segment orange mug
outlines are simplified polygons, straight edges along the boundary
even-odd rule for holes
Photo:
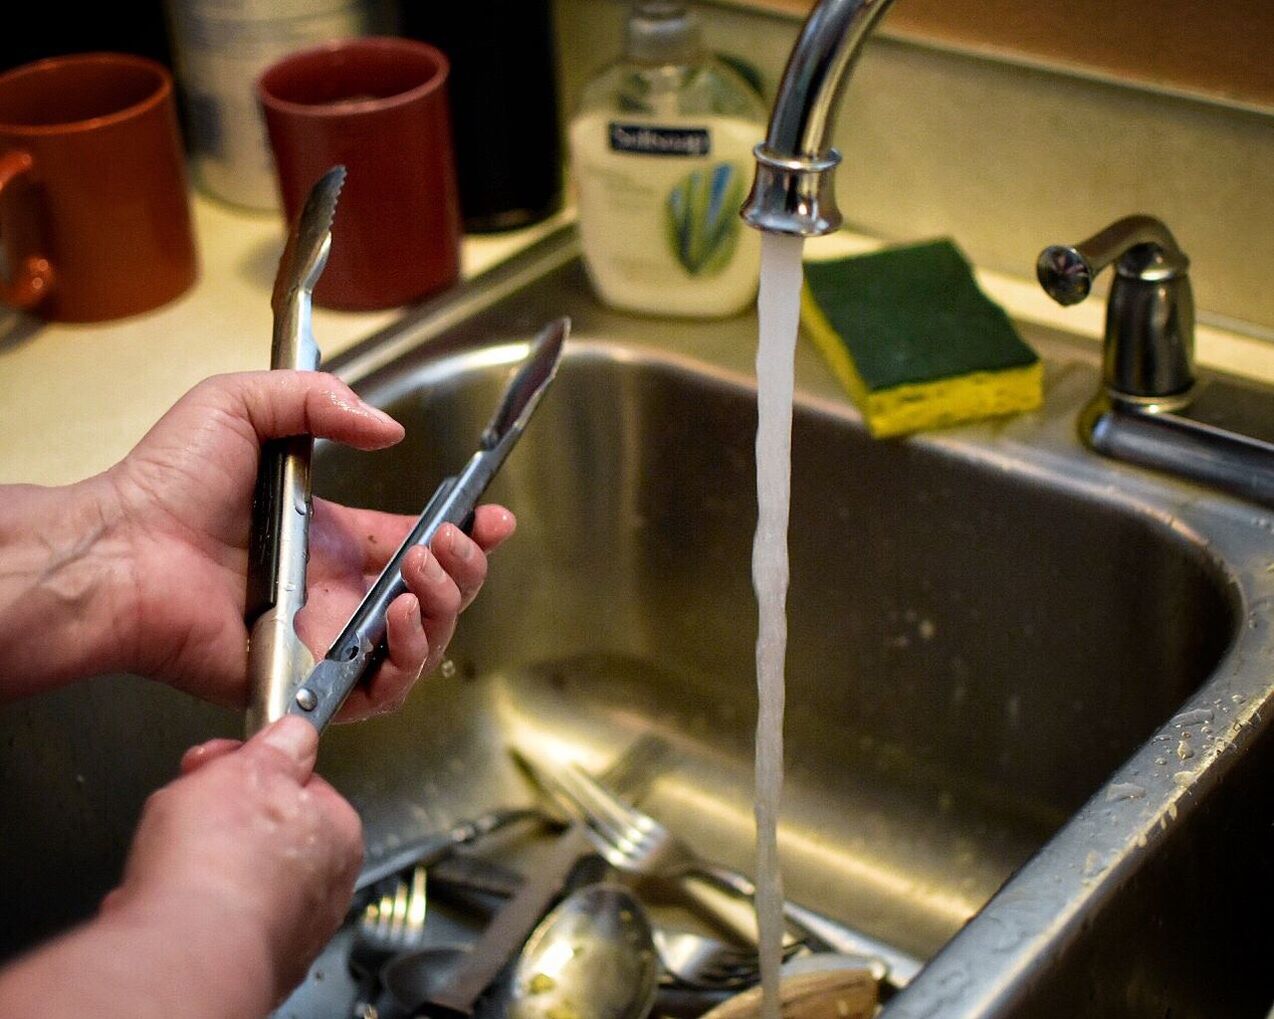
[[[102,53],[50,58],[0,74],[0,235],[9,277],[0,279],[0,302],[58,322],[93,322],[118,318],[157,308],[187,291],[197,276],[197,260],[190,215],[185,165],[172,96],[172,80],[164,66],[142,57]]]

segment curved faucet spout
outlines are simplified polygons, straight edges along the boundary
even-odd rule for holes
[[[741,212],[746,222],[763,231],[810,236],[833,232],[843,221],[835,199],[832,172],[841,155],[828,144],[834,112],[866,37],[893,0],[820,0],[806,21],[789,60],[780,85],[765,141],[754,150],[758,166],[752,190]]]

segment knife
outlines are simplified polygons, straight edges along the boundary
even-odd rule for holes
[[[466,1019],[474,1014],[476,1004],[501,971],[520,950],[540,920],[563,891],[577,865],[595,852],[583,822],[576,822],[558,836],[547,856],[534,869],[530,870],[513,896],[498,912],[443,987],[415,1007],[414,1015],[437,1019]]]
[[[433,1019],[457,1019],[472,1016],[479,1000],[521,948],[549,907],[565,891],[583,861],[597,856],[585,823],[577,820],[562,832],[547,855],[528,871],[511,899],[502,907],[447,982],[416,1008],[416,1013]],[[634,741],[610,763],[601,776],[638,798],[666,767],[672,750],[663,738],[648,732]],[[529,761],[526,749],[510,748],[516,759],[525,765]]]
[[[306,602],[305,572],[308,559],[308,529],[311,510],[310,465],[313,437],[302,435],[266,441],[262,447],[253,503],[249,550],[245,621],[249,629],[249,674],[252,696],[246,723],[248,737],[282,715],[292,696],[294,682],[313,667],[313,656],[295,633],[294,618]],[[326,264],[332,240],[331,227],[346,172],[343,166],[334,166],[316,182],[291,229],[279,263],[271,299],[273,314],[271,368],[317,371],[321,356],[312,332],[312,292]]]
[[[467,532],[472,528],[475,505],[515,445],[555,375],[571,323],[565,317],[546,325],[532,342],[530,352],[509,383],[494,414],[482,434],[478,449],[458,474],[442,480],[412,529],[323,658],[312,670],[285,705],[285,713],[307,718],[321,733],[352,690],[371,673],[385,654],[386,613],[393,600],[408,590],[401,571],[403,559],[414,546],[428,544],[442,523],[450,522]]]

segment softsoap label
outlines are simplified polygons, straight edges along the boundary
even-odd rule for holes
[[[647,155],[681,157],[705,157],[711,153],[711,137],[708,128],[696,127],[689,128],[656,126],[629,123],[611,122],[609,126],[609,146],[612,151]]]
[[[573,119],[569,131],[581,237],[590,278],[605,300],[619,307],[665,315],[710,316],[735,313],[755,295],[760,253],[760,232],[744,228],[738,213],[753,166],[751,153],[764,127],[743,118],[721,117],[708,121],[695,115],[679,123],[667,115],[643,122],[634,114],[609,110],[588,112]]]

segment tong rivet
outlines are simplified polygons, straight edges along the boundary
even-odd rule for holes
[[[295,701],[301,709],[308,712],[314,710],[317,705],[317,698],[313,691],[307,687],[303,687],[296,692]]]

